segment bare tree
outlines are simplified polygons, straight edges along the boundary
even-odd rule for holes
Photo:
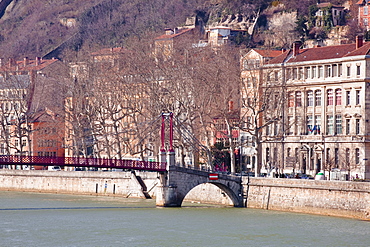
[[[243,79],[241,92],[242,96],[242,111],[240,127],[242,131],[247,133],[252,137],[256,152],[256,160],[255,175],[258,176],[262,163],[262,143],[272,139],[270,138],[280,138],[286,126],[281,126],[281,121],[283,117],[284,104],[286,103],[285,98],[286,91],[283,78],[282,71],[271,69],[262,69],[260,61],[252,60],[244,61],[243,65],[245,69],[242,74]],[[270,134],[271,126],[275,126],[274,131],[279,133]]]

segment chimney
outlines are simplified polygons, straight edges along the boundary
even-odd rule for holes
[[[233,101],[229,101],[228,104],[229,102],[229,112],[232,112],[233,110]]]
[[[15,66],[16,64],[15,59],[13,58],[9,58],[9,67]]]
[[[25,67],[29,64],[29,60],[28,57],[25,57],[24,60],[24,67]]]
[[[356,35],[356,49],[357,49],[363,46],[363,36],[358,35],[357,37]]]
[[[300,46],[301,46],[301,42],[297,41],[293,43],[293,56],[295,56],[299,54]]]
[[[41,65],[40,64],[40,57],[36,57],[35,62],[35,66]]]

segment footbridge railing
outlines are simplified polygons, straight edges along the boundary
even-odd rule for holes
[[[18,165],[41,166],[60,166],[83,167],[110,168],[125,169],[139,170],[156,171],[166,171],[166,162],[161,162],[145,161],[116,159],[98,158],[67,157],[55,157],[33,156],[6,155],[5,155],[0,155],[0,165]]]

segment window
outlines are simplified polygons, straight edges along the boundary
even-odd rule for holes
[[[294,118],[292,116],[288,116],[288,120],[287,133],[288,135],[292,135],[293,133],[293,129],[292,127],[294,122]]]
[[[332,76],[331,69],[332,69],[330,65],[327,65],[325,66],[326,74],[325,76],[327,77],[331,77]]]
[[[278,125],[275,121],[274,126],[274,133],[272,133],[276,136],[278,133]]]
[[[304,72],[302,67],[300,67],[299,69],[298,76],[299,81],[300,80],[304,79]]]
[[[346,134],[349,135],[350,133],[350,119],[346,119]]]
[[[368,26],[369,22],[368,24],[368,18],[364,18],[363,20],[364,22],[364,26]]]
[[[337,77],[338,75],[338,66],[335,64],[333,64],[332,67],[332,75],[333,77]]]
[[[350,164],[350,149],[348,148],[346,148],[345,155],[345,167],[349,168]]]
[[[349,66],[347,66],[347,76],[348,78],[351,74],[351,67]]]
[[[356,68],[356,75],[359,76],[361,75],[361,69],[360,65],[357,65]]]
[[[27,143],[26,139],[22,139],[22,146],[26,146]]]
[[[19,144],[19,140],[17,138],[15,141],[15,145],[17,148]]]
[[[308,134],[313,134],[314,132],[313,117],[311,116],[307,116],[307,128]]]
[[[275,147],[273,150],[274,154],[273,152],[273,160],[275,163],[278,159],[278,149]]]
[[[341,105],[341,100],[342,102],[341,95],[342,95],[341,91],[342,93],[341,89],[336,89],[335,92],[335,97],[336,105]]]
[[[309,79],[310,77],[310,67],[305,67],[305,79]]]
[[[346,91],[346,104],[347,106],[350,105],[351,99],[351,92],[350,91]]]
[[[321,106],[321,90],[316,90],[315,93],[315,106]]]
[[[342,116],[340,115],[336,115],[336,120],[335,118],[336,124],[335,129],[336,127],[335,132],[337,134],[342,134]]]
[[[314,130],[315,128],[314,134],[317,135],[315,134],[320,134],[321,132],[321,115],[316,115],[315,118],[315,123]]]
[[[363,10],[363,14],[366,15],[368,15],[368,6],[364,6]]]
[[[319,66],[318,69],[318,78],[322,78],[323,76],[323,66]]]
[[[340,149],[336,148],[334,150],[334,155],[335,167],[338,168],[339,160],[339,150]]]
[[[288,80],[292,78],[292,69],[288,68],[286,71],[286,77]]]
[[[356,90],[356,105],[360,105],[360,90]]]
[[[334,90],[331,89],[327,90],[327,105],[333,105],[334,101],[333,103],[333,91]]]
[[[289,93],[288,100],[288,107],[294,107],[294,97],[293,93]]]
[[[358,164],[360,163],[360,152],[359,148],[356,148],[355,151],[355,163]]]
[[[342,75],[342,64],[338,64],[338,76],[341,77]]]
[[[355,123],[356,130],[356,135],[360,134],[360,119],[357,119],[355,120],[356,124]]]
[[[328,115],[327,118],[327,133],[328,135],[332,135],[334,134],[333,123],[333,117],[332,115]]]
[[[275,71],[274,74],[274,80],[277,81],[278,81],[279,77],[278,79],[279,75],[278,77],[278,71]]]
[[[269,162],[270,160],[270,149],[268,148],[266,148],[266,162]]]
[[[298,72],[297,68],[293,68],[293,80],[296,80],[298,76],[298,74],[297,76]]]
[[[312,92],[311,90],[307,92],[307,106],[314,106],[313,91]]]
[[[302,101],[301,92],[299,91],[297,91],[295,97],[296,95],[296,100],[295,98],[296,102],[296,106],[298,107],[301,107],[302,105]]]
[[[268,71],[266,74],[266,80],[269,81],[271,80],[270,73]]]
[[[312,79],[316,77],[316,67],[312,67],[312,72],[311,77]]]

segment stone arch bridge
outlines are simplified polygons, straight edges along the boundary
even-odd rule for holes
[[[224,191],[231,199],[235,207],[243,207],[242,186],[242,178],[238,176],[223,174],[218,174],[217,180],[210,179],[210,174],[215,174],[210,172],[191,169],[175,166],[168,166],[167,171],[165,172],[161,172],[159,178],[160,182],[157,186],[156,205],[166,207],[180,207],[187,194],[195,187],[204,183],[210,183],[215,185]]]

